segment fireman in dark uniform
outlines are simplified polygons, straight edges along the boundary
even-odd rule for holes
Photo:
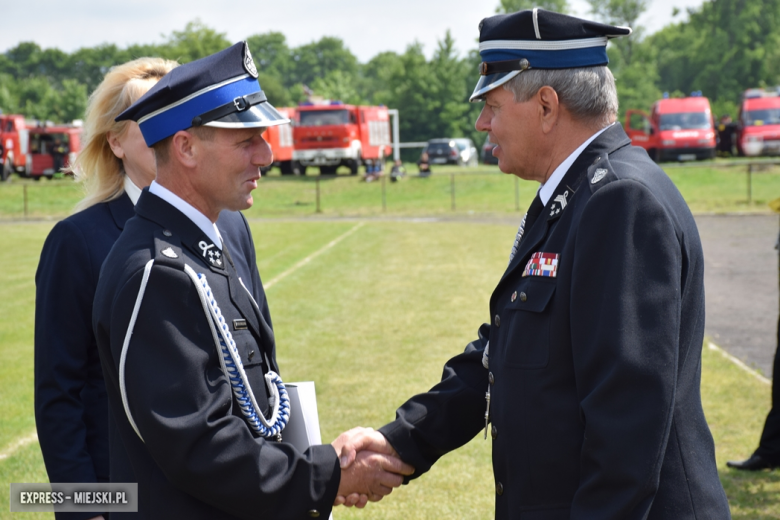
[[[403,460],[416,467],[415,478],[429,469],[442,455],[465,444],[482,430],[492,439],[496,519],[729,519],[728,501],[719,481],[712,438],[702,408],[700,396],[701,352],[704,326],[703,257],[697,229],[687,205],[671,181],[641,148],[634,147],[616,120],[617,97],[605,50],[609,38],[629,35],[631,29],[600,24],[539,9],[485,18],[480,25],[481,77],[470,100],[486,100],[476,128],[488,132],[502,171],[542,183],[512,246],[509,265],[490,298],[490,322],[479,327],[479,337],[446,364],[441,381],[429,391],[412,398],[398,409],[395,421],[379,429]]]
[[[61,138],[58,137],[54,139],[51,151],[52,156],[54,173],[60,173],[64,165],[65,158],[68,152],[67,147],[63,143]]]
[[[400,476],[383,468],[408,474],[412,470],[395,459],[363,451],[349,467],[341,468],[337,452],[344,443],[345,433],[331,445],[316,445],[303,452],[282,441],[290,406],[275,357],[274,337],[263,291],[254,297],[234,264],[233,253],[214,224],[221,210],[238,210],[250,207],[260,168],[271,163],[273,155],[261,135],[267,126],[289,123],[264,98],[248,46],[242,42],[211,56],[174,69],[116,119],[137,121],[146,143],[156,151],[157,179],[141,194],[132,217],[104,262],[95,297],[93,322],[105,378],[114,434],[111,448],[112,482],[138,482],[139,510],[135,517],[204,519],[225,518],[294,518],[327,517],[337,497],[362,494],[376,501],[402,482]],[[114,460],[130,460],[132,472],[118,474],[125,466],[114,466]]]
[[[717,126],[718,143],[717,150],[720,156],[729,156],[733,154],[735,149],[735,144],[734,139],[736,135],[737,125],[732,120],[731,115],[726,114],[721,117]]]

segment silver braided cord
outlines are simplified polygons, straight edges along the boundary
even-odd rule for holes
[[[279,375],[270,370],[265,375],[265,381],[271,395],[269,401],[273,409],[271,419],[266,419],[260,410],[246,376],[240,356],[228,325],[215,299],[205,276],[201,273],[196,273],[187,264],[184,269],[194,281],[209,320],[209,324],[218,350],[221,367],[230,382],[232,390],[240,409],[251,429],[266,439],[278,438],[290,419],[290,405],[288,393]]]
[[[528,213],[526,213],[523,218],[519,227],[510,253],[509,260],[510,265],[516,253],[521,239],[523,235],[527,217],[528,217]]]

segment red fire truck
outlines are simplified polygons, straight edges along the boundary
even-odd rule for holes
[[[273,166],[278,166],[283,175],[295,173],[293,165],[293,125],[295,124],[296,112],[296,108],[285,107],[277,108],[281,115],[290,119],[292,124],[281,125],[269,127],[263,134],[264,139],[268,142],[273,152],[274,161]]]
[[[625,129],[633,144],[646,149],[651,158],[658,162],[671,160],[682,161],[715,158],[716,144],[714,123],[708,99],[696,91],[689,97],[684,98],[662,99],[654,103],[650,115],[640,110],[628,110],[626,114]]]
[[[378,168],[383,164],[384,158],[390,155],[390,126],[388,109],[383,106],[364,106],[346,105],[339,101],[331,101],[322,104],[304,103],[297,108],[297,123],[293,129],[294,143],[293,159],[300,167],[300,172],[305,173],[306,166],[319,166],[321,174],[334,174],[340,165],[347,166],[353,175],[357,174],[360,165],[365,164],[367,168]]]
[[[763,155],[780,155],[780,87],[771,90],[757,89],[749,89],[744,93],[737,126],[737,150],[740,155],[754,156]]]
[[[79,124],[57,125],[30,122],[20,115],[0,115],[0,146],[2,150],[0,157],[2,164],[0,179],[5,182],[13,172],[25,177],[39,179],[43,176],[49,177],[72,164],[80,148],[81,128]]]

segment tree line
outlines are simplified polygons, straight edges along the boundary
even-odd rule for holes
[[[729,113],[735,117],[742,92],[747,88],[773,86],[780,82],[780,0],[706,0],[701,7],[689,9],[687,19],[672,23],[650,36],[636,21],[651,7],[650,0],[589,0],[591,17],[607,23],[632,26],[632,36],[612,41],[609,46],[610,67],[616,78],[622,115],[626,109],[647,109],[666,92],[677,97],[698,89],[711,100],[715,114]],[[383,52],[361,64],[340,38],[327,36],[302,46],[291,47],[282,33],[273,32],[251,35],[246,39],[257,66],[261,86],[274,106],[293,106],[311,94],[354,104],[382,104],[400,110],[401,141],[423,141],[436,137],[471,137],[478,146],[484,138],[473,127],[482,105],[466,102],[477,79],[479,56],[476,46],[461,57],[448,30],[438,42],[430,59],[419,42],[410,43],[403,53]],[[0,108],[6,113],[20,113],[30,118],[63,122],[81,118],[89,96],[111,66],[142,56],[159,56],[185,63],[212,54],[232,44],[225,35],[196,20],[165,37],[160,44],[135,44],[125,48],[104,44],[67,53],[55,48],[44,49],[33,42],[24,42],[0,54]],[[565,13],[571,9],[566,0],[501,0],[496,12],[509,12],[537,6]]]

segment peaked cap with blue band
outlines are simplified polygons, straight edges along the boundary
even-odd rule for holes
[[[132,120],[138,123],[147,146],[151,146],[181,130],[197,126],[206,126],[224,128],[245,128],[266,127],[290,123],[267,100],[257,80],[258,74],[246,42],[239,42],[231,47],[209,56],[180,66],[170,71],[144,95],[117,117],[115,121]]]
[[[560,69],[599,66],[608,64],[606,49],[608,38],[631,35],[631,28],[607,25],[537,8],[509,14],[498,15],[483,19],[480,25],[479,51],[482,59],[480,66],[480,78],[469,100],[473,102],[482,99],[486,93],[505,83],[523,71],[530,69]]]

